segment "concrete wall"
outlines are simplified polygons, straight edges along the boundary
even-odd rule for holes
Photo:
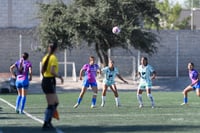
[[[176,76],[177,60],[177,43],[179,47],[178,52],[178,66],[179,72],[178,70],[179,75],[187,75],[187,63],[191,61],[194,62],[197,69],[200,70],[200,52],[199,54],[200,49],[199,44],[200,40],[199,35],[200,37],[200,31],[195,31],[185,30],[183,31],[160,31],[157,33],[160,39],[160,43],[156,44],[158,48],[158,52],[150,56],[149,56],[144,53],[139,54],[142,56],[147,56],[149,59],[149,64],[153,65],[158,73],[158,75]],[[9,72],[9,66],[16,61],[19,57],[19,43],[20,39],[19,35],[22,34],[22,52],[27,51],[30,55],[30,59],[33,64],[33,70],[34,74],[39,75],[39,63],[41,59],[44,54],[43,52],[35,51],[35,47],[39,45],[35,38],[35,29],[0,29],[0,61],[1,59],[0,68],[0,72]],[[111,50],[111,55],[115,61],[120,70],[122,74],[127,75],[131,75],[133,70],[136,69],[137,65],[138,51],[131,47],[131,54],[126,50],[120,48],[116,48]],[[77,74],[83,64],[88,62],[88,57],[91,55],[97,56],[94,50],[94,48],[84,45],[78,48],[70,50],[72,51],[67,50],[67,61],[75,62],[76,66]],[[64,61],[64,52],[62,51],[57,53],[60,62]],[[71,66],[68,66],[68,75],[71,75]],[[61,65],[61,71],[63,72],[64,68]]]
[[[187,66],[188,62],[194,62],[196,69],[200,71],[200,57],[199,49],[200,51],[199,44],[200,40],[199,35],[200,37],[200,31],[180,30],[181,31],[163,30],[163,31],[156,32],[160,38],[160,43],[156,44],[158,48],[158,52],[154,54],[151,56],[146,55],[145,53],[141,53],[141,56],[147,56],[149,59],[149,64],[152,64],[155,68],[159,75],[176,76],[177,74],[181,76],[189,74],[187,72]],[[127,55],[127,51],[123,50],[119,50],[122,52],[117,51],[112,54],[125,55]],[[134,47],[132,50],[133,54],[136,58],[137,60],[138,55],[138,51],[134,50]],[[178,50],[177,48],[178,45]]]
[[[39,22],[40,21],[36,18],[37,16],[38,7],[37,3],[47,3],[55,1],[56,0],[0,0],[0,28],[14,27],[21,28],[28,28],[35,27]],[[64,3],[68,3],[72,0],[63,0]]]

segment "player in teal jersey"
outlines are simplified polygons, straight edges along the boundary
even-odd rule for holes
[[[139,108],[142,108],[143,106],[142,97],[142,93],[145,89],[147,94],[147,95],[149,98],[150,99],[152,108],[154,108],[155,105],[153,97],[151,93],[152,84],[152,80],[155,79],[156,75],[156,73],[152,66],[148,64],[148,60],[147,57],[142,57],[141,60],[141,64],[138,69],[138,73],[140,77],[140,80],[137,92],[137,97],[139,104]],[[152,73],[152,77],[151,75]]]
[[[115,78],[116,76],[120,79],[125,83],[129,83],[123,79],[119,73],[118,69],[116,68],[118,67],[114,67],[114,61],[110,60],[109,62],[109,66],[105,67],[102,69],[102,73],[104,73],[103,85],[102,98],[102,102],[101,106],[104,107],[106,99],[106,92],[108,87],[111,87],[109,88],[113,91],[115,98],[116,106],[119,107],[120,105],[119,97],[117,89],[115,82]]]

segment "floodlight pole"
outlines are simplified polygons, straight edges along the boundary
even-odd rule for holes
[[[195,1],[192,0],[191,3],[191,29],[193,32],[194,28],[194,13],[193,2]]]
[[[64,77],[67,78],[67,49],[65,49],[64,52]]]
[[[179,78],[179,33],[177,33],[176,40],[177,44],[176,42],[176,78]]]
[[[19,58],[21,58],[22,52],[22,35],[20,33],[19,38]]]

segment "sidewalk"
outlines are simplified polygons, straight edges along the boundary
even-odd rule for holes
[[[179,77],[178,79],[175,77],[157,77],[153,82],[153,88],[152,86],[153,91],[182,91],[190,82],[188,77]],[[79,81],[72,81],[74,80],[70,77],[66,77],[68,78],[64,78],[64,84],[61,84],[59,79],[57,79],[57,92],[59,93],[67,91],[80,91],[82,85],[82,81],[78,80]],[[128,81],[128,84],[125,84],[117,78],[116,77],[116,82],[118,90],[121,91],[135,91],[137,90],[138,82],[133,80],[132,77],[124,77],[124,79]],[[30,81],[29,93],[43,93],[41,89],[41,81],[39,76],[33,76],[31,83]],[[3,88],[9,88],[9,85],[8,78],[2,77],[0,77],[0,87]],[[102,84],[99,78],[98,82],[98,86],[100,91],[102,88]]]

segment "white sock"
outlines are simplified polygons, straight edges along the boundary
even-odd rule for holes
[[[116,105],[120,105],[120,101],[119,97],[115,97],[115,99]]]
[[[142,95],[141,94],[137,94],[137,99],[140,105],[142,105],[143,104],[142,99]]]
[[[148,96],[150,100],[152,105],[154,105],[154,100],[152,94],[147,94],[147,96]]]
[[[104,104],[106,100],[106,96],[102,96],[102,104]]]

